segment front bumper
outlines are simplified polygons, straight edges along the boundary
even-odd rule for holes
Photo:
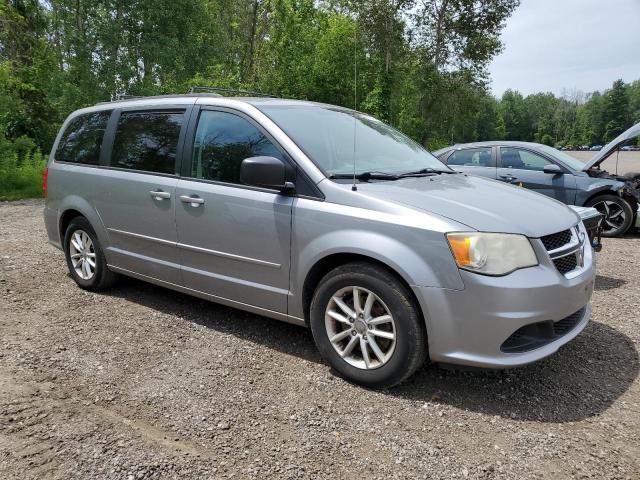
[[[591,247],[586,243],[584,249],[584,268],[562,275],[556,268],[540,243],[533,246],[541,263],[537,266],[519,270],[502,277],[491,277],[460,271],[465,286],[464,290],[451,290],[439,288],[413,286],[414,291],[422,307],[427,325],[431,361],[491,368],[508,368],[527,364],[551,355],[581,332],[587,326],[591,311],[590,302],[595,280],[595,256]],[[504,352],[501,348],[505,341],[521,328],[534,323],[562,320],[578,312],[579,317],[569,331],[537,348],[523,352],[513,353]]]

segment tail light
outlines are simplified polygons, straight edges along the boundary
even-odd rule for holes
[[[43,197],[47,198],[48,192],[48,167],[46,167],[43,172],[42,175],[42,183]]]

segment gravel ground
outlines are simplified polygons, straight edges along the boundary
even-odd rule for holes
[[[42,201],[0,203],[0,479],[48,478],[125,479],[156,478],[594,478],[640,479],[640,388],[639,373],[640,237],[636,233],[623,239],[605,240],[595,292],[593,321],[580,336],[551,358],[528,367],[506,372],[459,372],[427,365],[405,385],[388,391],[370,391],[338,380],[318,357],[309,330],[215,305],[127,278],[105,294],[91,294],[78,289],[67,274],[62,253],[47,244],[41,216]]]

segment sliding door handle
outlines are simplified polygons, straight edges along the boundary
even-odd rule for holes
[[[153,191],[153,190],[149,192],[150,196],[156,200],[160,200],[167,199],[171,198],[171,193],[160,190],[157,190]]]
[[[187,203],[191,205],[192,207],[196,207],[205,203],[204,199],[194,196],[181,195],[179,198],[183,203]]]

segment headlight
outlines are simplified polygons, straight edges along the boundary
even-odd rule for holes
[[[459,268],[482,274],[498,276],[508,274],[517,269],[534,266],[538,264],[537,258],[528,238],[522,235],[493,233],[462,232],[460,233],[450,233],[446,236],[455,259]]]

